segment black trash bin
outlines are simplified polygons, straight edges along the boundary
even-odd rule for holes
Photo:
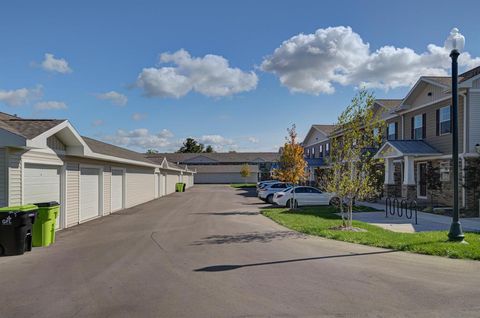
[[[25,205],[23,206],[0,208],[0,255],[19,255],[24,254],[25,251],[31,251],[32,247],[32,226],[35,222],[36,214],[38,208],[34,205]]]

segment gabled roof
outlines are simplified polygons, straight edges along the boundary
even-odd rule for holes
[[[375,155],[375,158],[385,158],[405,156],[428,156],[441,155],[442,153],[426,142],[422,140],[389,140],[381,147]]]
[[[336,125],[320,124],[315,124],[311,126],[318,130],[322,132],[323,132],[328,135],[334,130],[335,126]]]
[[[462,79],[458,82],[463,82],[468,80],[475,76],[480,75],[480,66],[478,66],[474,68],[463,73],[459,75],[459,79],[460,78]]]
[[[146,162],[151,164],[155,163],[146,158],[143,154],[123,148],[97,140],[84,136],[82,138],[88,146],[93,152],[110,156],[137,161]]]
[[[404,99],[376,99],[375,102],[380,105],[382,106],[387,110],[389,110],[394,109],[400,105],[403,100]]]
[[[170,153],[148,154],[144,155],[151,160],[158,162],[158,157],[164,157],[170,162],[191,164],[198,163],[198,164],[211,162],[222,163],[256,163],[263,159],[266,162],[274,162],[278,160],[281,154],[274,152],[230,152],[228,153]],[[198,161],[194,160],[198,157]]]
[[[12,133],[23,137],[27,139],[32,139],[47,131],[65,121],[66,120],[38,119],[24,119],[15,117],[9,118],[3,114],[2,118],[0,118],[0,128],[8,131]]]

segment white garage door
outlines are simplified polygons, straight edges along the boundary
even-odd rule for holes
[[[124,175],[123,170],[119,169],[112,169],[111,186],[111,206],[112,212],[113,212],[117,211],[123,208],[124,196],[124,190],[123,192],[124,184]]]
[[[99,216],[100,212],[100,198],[99,194],[100,188],[100,169],[96,168],[81,168],[80,189],[80,221],[85,221],[93,218]]]
[[[24,170],[24,196],[23,200],[25,204],[48,202],[55,201],[60,203],[60,167],[56,166],[36,164],[25,163]],[[56,229],[60,227],[60,216],[57,219]]]

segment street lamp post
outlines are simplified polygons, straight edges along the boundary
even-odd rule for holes
[[[453,171],[453,189],[454,193],[453,212],[452,222],[448,236],[450,241],[464,241],[464,236],[461,225],[459,221],[459,173],[458,142],[459,144],[458,135],[458,66],[457,59],[464,47],[465,41],[464,36],[460,34],[458,28],[453,28],[445,43],[445,47],[451,50],[450,56],[452,61],[452,139],[452,149]]]

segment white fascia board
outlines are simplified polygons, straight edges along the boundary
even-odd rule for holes
[[[65,142],[67,147],[67,155],[83,155],[88,148],[89,151],[89,148],[75,129],[69,122],[70,121],[66,120],[54,127],[46,131],[32,139],[27,141],[27,147],[32,148],[47,148],[47,139],[51,136],[58,133],[62,134],[64,138],[69,140]],[[64,133],[61,132],[65,129]]]
[[[21,148],[26,147],[27,143],[27,139],[24,137],[14,133],[8,131],[3,129],[0,129],[0,147],[17,147]]]
[[[111,161],[113,162],[129,164],[133,165],[149,167],[154,168],[158,168],[158,165],[154,164],[155,163],[150,164],[150,163],[133,160],[106,155],[93,152],[89,149],[88,148],[88,152],[85,153],[82,157],[107,161]]]

